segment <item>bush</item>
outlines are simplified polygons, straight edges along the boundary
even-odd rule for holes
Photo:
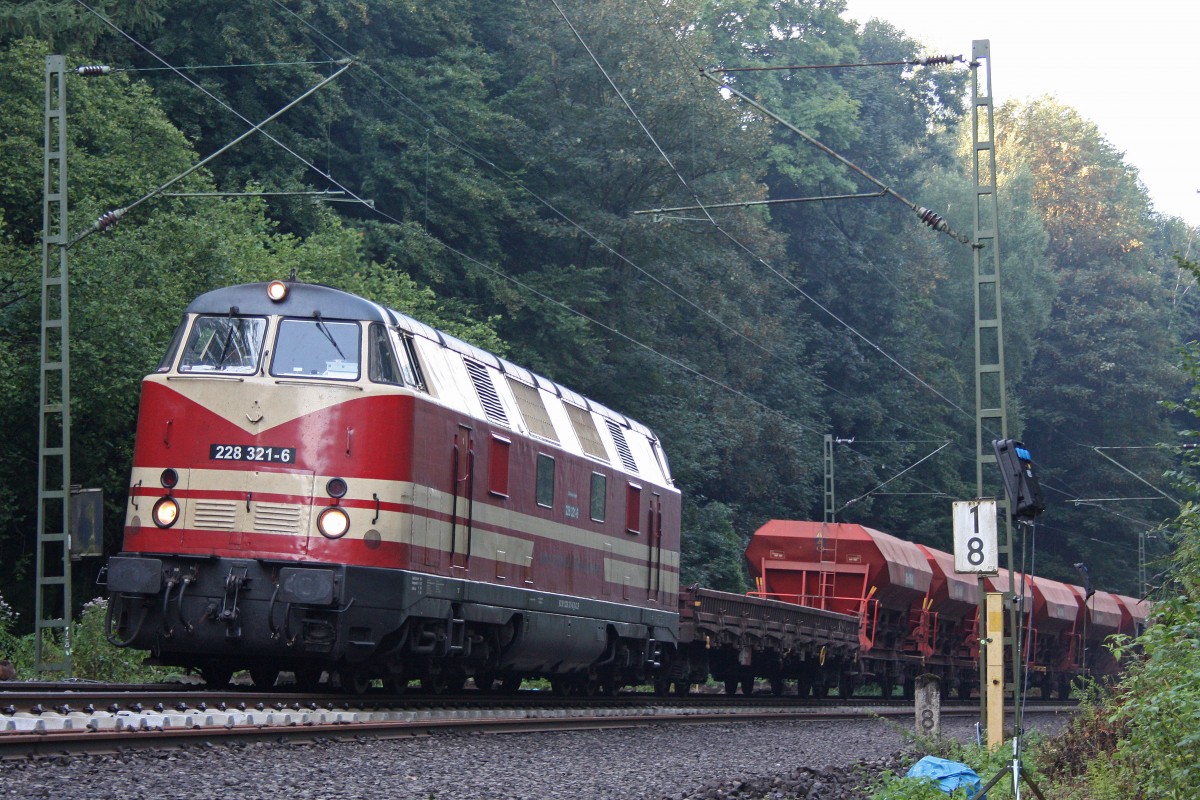
[[[33,659],[33,641],[31,636],[18,636],[15,632],[20,616],[0,594],[0,659],[7,660],[15,671],[15,679],[21,679],[29,677],[32,671]]]
[[[1080,704],[1067,728],[1056,738],[1047,742],[1035,756],[1040,771],[1048,776],[1049,785],[1040,787],[1045,792],[1052,793],[1061,800],[1128,800],[1136,795],[1136,789],[1129,785],[1125,772],[1114,760],[1120,742],[1128,733],[1127,719],[1118,712],[1120,698],[1096,683],[1087,683],[1080,692]]]
[[[160,682],[178,673],[164,668],[142,665],[143,652],[116,647],[108,642],[105,633],[105,620],[108,608],[108,599],[96,598],[85,604],[81,612],[79,621],[72,626],[72,659],[73,673],[76,678],[106,682],[125,683]]]
[[[18,615],[0,595],[0,659],[7,659],[13,666],[16,680],[51,680],[66,677],[103,682],[122,683],[162,682],[178,675],[177,671],[142,664],[143,654],[139,651],[117,648],[109,643],[105,635],[105,619],[109,601],[99,597],[84,605],[79,620],[71,625],[71,651],[72,670],[69,675],[42,674],[36,673],[36,642],[34,632],[20,637],[14,632],[18,621]],[[61,641],[48,638],[44,644],[54,650],[44,655],[48,660],[57,660],[62,658]]]

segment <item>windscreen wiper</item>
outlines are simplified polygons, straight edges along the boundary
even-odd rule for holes
[[[338,354],[342,361],[346,361],[345,355],[341,350],[334,337],[322,320],[319,312],[313,312],[318,328],[328,340]]]

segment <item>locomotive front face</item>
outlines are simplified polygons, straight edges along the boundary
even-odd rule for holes
[[[359,484],[353,497],[362,497],[363,483],[401,474],[405,448],[394,426],[409,400],[402,383],[365,385],[362,374],[365,360],[377,374],[400,376],[390,335],[382,323],[367,324],[353,320],[299,319],[228,313],[190,315],[181,330],[183,340],[159,371],[145,380],[125,541],[125,550],[216,556],[267,556],[301,560],[320,550],[319,545],[355,533],[352,517],[362,516],[346,499],[351,482]],[[361,540],[370,526],[358,519],[357,535]],[[376,446],[385,437],[391,448]]]
[[[109,561],[110,640],[149,651],[160,663],[205,668],[218,680],[234,666],[268,671],[322,663],[346,672],[367,663],[376,678],[385,655],[392,672],[419,661],[426,673],[436,673],[440,656],[479,670],[570,671],[672,638],[677,625],[679,499],[651,433],[631,422],[547,382],[368,301],[326,287],[279,283],[217,289],[190,305],[167,356],[143,386],[122,554]],[[558,630],[592,632],[564,650]],[[525,412],[540,407],[537,434],[530,435]]]

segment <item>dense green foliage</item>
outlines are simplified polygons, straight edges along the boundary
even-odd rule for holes
[[[1189,446],[1176,452],[1177,468],[1171,471],[1176,491],[1186,499],[1172,526],[1173,554],[1165,566],[1165,580],[1153,598],[1152,625],[1137,639],[1122,637],[1112,644],[1114,654],[1125,660],[1126,668],[1120,683],[1107,692],[1098,692],[1074,719],[1069,731],[1037,755],[1051,782],[1049,790],[1066,800],[1176,800],[1195,796],[1200,777],[1200,725],[1200,566],[1200,456]],[[1200,345],[1192,341],[1186,349],[1182,372],[1192,384],[1187,399],[1167,405],[1187,418],[1200,419]],[[1179,262],[1190,274],[1198,274],[1195,262]],[[1198,431],[1186,428],[1181,434],[1192,440]]]
[[[1134,661],[1121,685],[1119,716],[1128,730],[1117,748],[1128,780],[1146,798],[1169,798],[1177,800],[1195,795],[1195,787],[1200,784],[1200,727],[1197,723],[1200,718],[1200,457],[1190,448],[1181,454],[1181,468],[1173,473],[1179,488],[1188,499],[1177,519],[1173,537],[1176,547],[1165,585],[1160,589],[1154,608],[1154,624],[1135,642],[1127,642],[1120,649]],[[1188,348],[1184,369],[1193,386],[1181,410],[1200,421],[1200,346],[1194,342]],[[1195,263],[1186,264],[1193,274],[1200,274]],[[1198,434],[1194,429],[1184,432],[1190,438]]]
[[[127,651],[112,646],[106,639],[106,616],[108,601],[103,598],[96,598],[84,604],[70,630],[73,677],[84,680],[118,683],[143,683],[178,679],[180,671],[144,665]],[[13,671],[13,680],[37,680],[35,633],[19,634],[19,616],[0,595],[0,656]],[[58,660],[62,653],[53,646],[43,656],[49,660]]]
[[[72,229],[152,193],[116,226],[71,248],[75,481],[106,490],[109,552],[119,545],[139,378],[153,367],[189,297],[216,285],[290,274],[367,294],[492,349],[647,423],[662,437],[685,501],[684,580],[737,591],[747,586],[740,551],[752,531],[770,517],[819,518],[823,507],[822,436],[856,440],[835,451],[838,517],[950,549],[948,502],[975,494],[971,249],[921,226],[909,209],[887,198],[744,206],[743,202],[873,191],[873,185],[700,77],[700,68],[906,61],[922,55],[921,45],[885,23],[848,23],[837,0],[686,0],[669,2],[465,2],[143,0],[92,4],[112,26],[74,2],[39,0],[0,7],[0,189],[0,580],[27,620],[34,524],[43,55],[64,52],[72,64],[106,62],[120,69],[108,78],[69,80]],[[1010,425],[1041,461],[1050,501],[1037,571],[1069,580],[1084,551],[1097,586],[1135,594],[1137,538],[1173,510],[1169,503],[1074,507],[1069,499],[1145,495],[1146,487],[1092,448],[1155,446],[1182,424],[1156,402],[1183,397],[1177,346],[1196,335],[1195,294],[1172,260],[1191,235],[1181,221],[1156,215],[1133,167],[1074,111],[1048,99],[997,111]],[[959,65],[730,73],[727,80],[908,197],[970,231],[974,199],[967,129],[968,71]],[[153,191],[334,72],[345,57],[357,60],[347,72],[171,190],[270,193],[258,197],[170,198]],[[1134,474],[1154,484],[1167,466],[1160,449],[1111,451]],[[280,192],[351,191],[338,203]],[[636,211],[717,204],[731,207],[640,214]]]

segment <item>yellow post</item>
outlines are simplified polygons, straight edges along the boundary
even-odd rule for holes
[[[987,649],[987,722],[988,747],[992,752],[1003,743],[1005,714],[1004,705],[1004,649],[1002,645],[1004,632],[1003,594],[989,592],[986,599],[987,605],[986,636],[990,641]]]

